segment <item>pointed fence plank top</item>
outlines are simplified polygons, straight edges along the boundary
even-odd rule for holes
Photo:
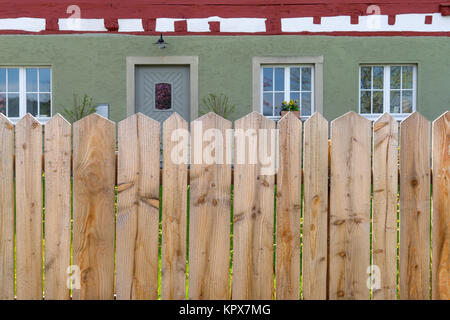
[[[371,146],[371,122],[352,111],[332,122],[331,127],[331,172],[330,207],[330,276],[329,295],[330,299],[369,299],[369,290],[367,286],[367,269],[370,264],[369,260],[370,248],[369,240],[370,234],[370,198],[371,176],[370,160]]]
[[[73,124],[73,166],[74,170],[73,201],[73,216],[74,222],[73,239],[74,243],[73,247],[74,263],[80,270],[81,282],[81,288],[73,290],[73,299],[113,299],[114,295],[114,234],[115,204],[114,194],[115,180],[115,126],[113,122],[107,120],[100,116],[93,114]]]
[[[14,125],[0,112],[0,204],[0,300],[10,300],[14,299],[14,279],[15,275],[14,266],[14,162],[13,158],[14,152]]]
[[[398,122],[386,113],[379,118],[373,125],[373,229],[372,233],[373,243],[373,265],[379,268],[379,273],[373,273],[374,278],[380,276],[379,283],[372,283],[373,299],[380,300],[392,300],[396,299],[397,279],[397,216],[398,170]]]
[[[450,111],[448,111],[433,122],[433,142],[432,146],[433,168],[433,188],[432,245],[432,299],[450,300]]]
[[[45,215],[45,298],[49,300],[66,300],[70,298],[70,292],[66,282],[68,275],[67,270],[70,265],[71,227],[71,154],[72,150],[71,133],[71,125],[62,116],[58,114],[45,124],[45,136],[44,140],[45,154]]]

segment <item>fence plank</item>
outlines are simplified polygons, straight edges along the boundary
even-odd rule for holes
[[[142,300],[157,299],[158,289],[158,241],[159,219],[159,189],[160,167],[160,123],[142,114],[138,113],[118,123],[118,182],[117,245],[116,267],[117,273],[117,298],[121,300]]]
[[[14,153],[14,125],[0,112],[0,204],[0,300],[10,300],[14,299],[14,173],[13,169],[14,163],[13,157]]]
[[[436,300],[450,300],[450,111],[448,111],[433,122],[433,193],[432,240],[432,298]]]
[[[16,250],[17,272],[17,299],[38,300],[43,298],[42,285],[43,268],[42,263],[42,182],[42,127],[37,120],[33,118],[29,113],[16,124]]]
[[[295,300],[299,299],[300,285],[300,230],[301,208],[301,180],[302,146],[302,121],[292,113],[289,113],[278,122],[279,138],[279,160],[276,197],[277,216],[276,221],[276,298],[279,300]],[[270,211],[267,217],[270,220]],[[271,293],[267,288],[267,294]],[[269,261],[265,262],[270,265]]]
[[[80,268],[81,274],[81,288],[73,291],[73,298],[93,300],[114,299],[114,258],[115,178],[115,124],[96,114],[93,114],[73,124],[73,167],[74,171],[73,218],[74,264]]]
[[[401,122],[400,129],[400,258],[400,299],[416,299],[425,300],[429,298],[429,271],[430,225],[430,122],[421,115],[417,111]]]
[[[72,150],[71,139],[71,125],[59,113],[46,123],[45,128],[45,217],[45,299],[52,300],[66,300],[70,298],[70,292],[66,284],[68,275],[66,269],[70,266],[71,226],[71,154]]]
[[[370,121],[353,112],[349,113],[333,121],[331,125],[331,182],[330,205],[330,274],[329,295],[330,299],[369,299],[369,290],[367,286],[367,270],[369,266],[370,248],[369,240],[370,232],[370,198],[371,176],[371,125]]]
[[[163,178],[162,207],[162,259],[161,282],[161,298],[165,300],[181,300],[186,298],[186,237],[187,215],[187,186],[188,136],[183,136],[183,132],[187,132],[188,128],[187,123],[179,114],[175,113],[165,121],[163,125]],[[171,158],[176,150],[180,151],[177,155],[180,159]]]
[[[234,186],[233,267],[232,298],[237,300],[246,299],[265,300],[273,298],[273,240],[274,218],[274,174],[268,174],[264,172],[262,155],[264,155],[264,146],[276,148],[269,139],[264,141],[264,131],[275,129],[275,123],[258,113],[254,112],[235,122],[235,153]],[[248,134],[248,140],[240,139]]]
[[[304,160],[303,164],[304,172],[304,184],[303,239],[303,259],[302,263],[303,273],[303,298],[310,300],[325,300],[327,296],[327,248],[328,226],[328,121],[319,113],[315,113],[304,123]]]
[[[217,164],[226,154],[225,149],[220,142],[220,137],[225,137],[225,130],[231,129],[231,123],[213,113],[208,114],[191,123],[191,155],[193,159],[191,163],[190,178],[190,227],[189,258],[189,297],[194,300],[207,299],[229,299],[230,225],[231,164]],[[211,138],[211,142],[203,141],[202,136],[209,129],[218,129],[215,137]],[[214,153],[216,161],[209,163],[207,155]],[[207,148],[215,144],[214,151]],[[202,125],[203,131],[199,130]]]
[[[373,296],[374,300],[396,300],[397,276],[397,211],[398,177],[398,122],[385,112],[373,125],[373,232],[372,236],[373,240],[373,264],[379,268],[380,288],[372,288]]]

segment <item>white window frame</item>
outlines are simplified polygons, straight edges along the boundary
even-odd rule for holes
[[[16,123],[23,117],[27,114],[26,97],[27,93],[26,88],[26,69],[30,68],[35,69],[50,69],[50,115],[54,114],[53,113],[53,78],[52,80],[53,75],[52,68],[49,66],[6,66],[0,66],[0,68],[13,69],[19,69],[19,117],[7,117],[11,122]],[[51,115],[50,117],[34,117],[41,123],[45,123],[51,119]],[[37,93],[39,100],[39,75],[37,84],[38,88],[38,92],[29,92],[32,93]]]
[[[359,114],[367,118],[367,119],[375,121],[384,113],[388,113],[396,120],[400,121],[406,118],[411,114],[416,111],[417,103],[417,64],[405,63],[403,64],[360,64],[359,69],[358,92],[358,110]],[[412,100],[412,112],[410,113],[390,113],[390,95],[391,91],[390,84],[390,76],[391,68],[396,66],[409,66],[413,67],[413,77]],[[369,114],[365,113],[361,113],[361,67],[384,67],[383,92],[383,113],[373,113]],[[371,90],[373,94],[373,71],[372,73]],[[400,73],[401,78],[400,85],[402,88],[402,73]],[[402,103],[400,99],[400,108]],[[375,89],[380,91],[382,89]],[[395,90],[400,90],[398,89],[392,89]]]
[[[286,65],[274,64],[263,64],[260,68],[260,113],[263,114],[263,105],[264,101],[263,97],[264,93],[264,75],[263,77],[264,68],[284,68],[284,101],[291,101],[290,94],[290,68],[298,68],[307,67],[311,68],[311,91],[305,91],[301,90],[301,78],[300,81],[300,93],[305,92],[311,92],[311,115],[315,113],[315,68],[314,64],[290,64]],[[265,116],[266,117],[273,120],[277,120],[281,119],[281,116]],[[307,120],[310,116],[301,116],[301,120]],[[273,84],[273,93],[280,93],[283,91],[276,91]],[[301,104],[299,107],[301,111]],[[301,100],[301,93],[300,98]]]

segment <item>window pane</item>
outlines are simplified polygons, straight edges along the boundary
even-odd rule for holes
[[[50,69],[48,68],[43,68],[39,69],[39,91],[42,92],[51,92],[51,78]]]
[[[8,117],[19,117],[19,94],[9,94],[8,97]]]
[[[391,75],[390,83],[391,89],[400,89],[400,75],[401,67],[397,66],[392,66],[391,69]]]
[[[281,105],[284,100],[284,93],[276,93],[275,96],[275,106],[277,106],[280,108],[276,108],[274,111],[274,115],[276,116],[280,116],[281,114]]]
[[[19,92],[19,69],[8,69],[8,91],[11,92]]]
[[[263,115],[266,116],[272,116],[273,114],[273,93],[264,93],[263,98]]]
[[[384,77],[384,67],[383,67],[377,66],[379,67],[373,67],[373,88],[376,89],[383,89]]]
[[[390,112],[393,113],[400,113],[400,91],[391,91],[390,96]]]
[[[0,113],[5,114],[3,115],[7,116],[6,111],[6,95],[4,94],[0,94]]]
[[[27,113],[31,113],[33,116],[37,116],[38,114],[38,95],[36,94],[27,94]]]
[[[371,92],[369,91],[362,91],[361,94],[361,113],[367,114],[365,113],[371,113]]]
[[[301,110],[301,115],[304,116],[310,116],[311,114],[311,93],[302,93]]]
[[[371,89],[371,67],[361,67],[361,89]]]
[[[300,107],[300,93],[292,93],[291,91],[290,95],[290,99],[297,102],[297,103]]]
[[[410,90],[406,91],[403,91],[402,94],[402,112],[405,113],[411,113],[412,111],[412,91],[408,91]]]
[[[39,115],[42,117],[50,117],[51,115],[51,103],[50,94],[40,94],[39,102],[40,106],[39,111]]]
[[[38,91],[37,80],[37,69],[33,68],[27,68],[26,71],[26,91],[29,92],[36,92]]]
[[[273,91],[273,68],[263,68],[263,90],[266,91]]]
[[[293,91],[300,91],[300,68],[291,68],[290,71],[290,89]]]
[[[0,68],[0,92],[6,92],[6,69],[4,68]]]
[[[402,88],[405,89],[412,89],[413,87],[413,67],[411,66],[404,66],[406,67],[402,67]]]
[[[155,108],[158,110],[167,110],[171,109],[172,103],[172,101],[171,84],[167,83],[159,83],[155,84]]]
[[[275,90],[278,91],[284,91],[284,68],[275,68]]]
[[[310,68],[302,68],[302,91],[311,91],[311,73],[312,69]]]
[[[383,91],[375,91],[373,94],[373,112],[371,113],[383,113]]]

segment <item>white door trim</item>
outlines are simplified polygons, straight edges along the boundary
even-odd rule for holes
[[[180,65],[189,66],[190,78],[190,114],[191,120],[195,120],[198,116],[198,56],[174,56],[152,57],[126,57],[126,65],[127,111],[127,117],[136,113],[135,106],[135,73],[136,65],[156,66],[167,65]]]

